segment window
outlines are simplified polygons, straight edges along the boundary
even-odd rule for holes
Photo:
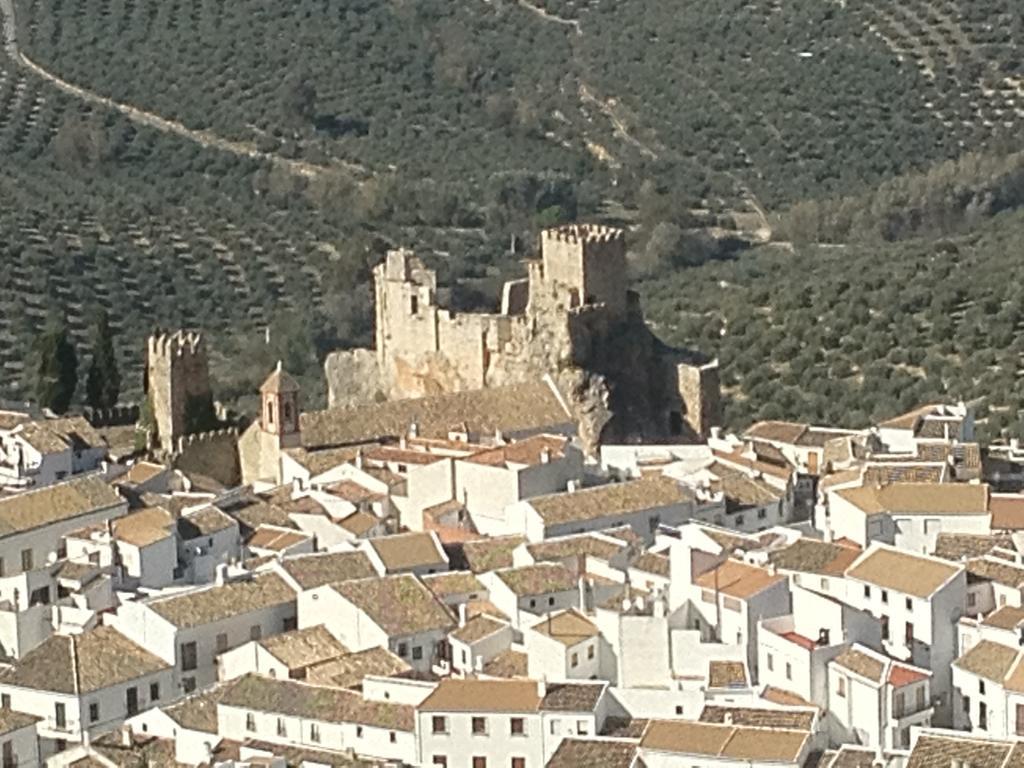
[[[558,725],[560,721],[554,718],[552,718],[550,722],[550,731],[551,735],[557,735],[559,731]]]
[[[2,764],[3,768],[16,768],[17,764],[17,758],[14,752],[13,745],[13,741],[5,741],[0,749],[0,764]]]
[[[894,714],[896,718],[904,717],[905,711],[905,698],[903,692],[895,692],[894,699]]]
[[[787,680],[792,680],[792,666],[790,662],[786,662],[785,668],[785,672]]]
[[[916,694],[916,710],[919,711],[924,709],[926,705],[926,691],[924,685],[917,687]]]
[[[975,607],[976,603],[976,594],[972,592],[973,593],[968,593],[967,598],[967,603],[968,607]]]
[[[964,713],[969,715],[970,711],[970,696],[962,696],[962,709]]]
[[[587,656],[588,660],[594,659],[595,655],[595,646],[592,644],[587,647]]]
[[[404,658],[408,655],[408,645],[404,642],[399,642],[397,649],[397,656]]]
[[[389,735],[389,742],[393,744],[397,742],[397,737],[396,732],[390,730]]]
[[[536,606],[536,599],[531,598],[529,603],[531,608],[535,608]]]
[[[90,723],[96,723],[99,719],[99,704],[96,702],[94,702],[89,704],[89,719]]]
[[[154,682],[150,684],[149,691],[149,697],[151,702],[155,702],[159,700],[160,696],[160,690],[158,682]]]
[[[434,755],[432,759],[432,765],[437,766],[440,768],[447,768],[448,765],[447,756],[441,755]]]
[[[279,717],[276,722],[276,732],[278,736],[287,737],[287,732],[286,723],[284,719]]]
[[[31,549],[24,549],[21,553],[21,566],[23,571],[31,571],[33,568],[33,553]]]
[[[487,735],[487,727],[486,718],[476,716],[471,718],[471,732],[475,735]]]
[[[253,625],[250,629],[250,640],[257,641],[261,639],[262,634],[262,630],[260,625]]]
[[[985,682],[984,680],[979,680],[979,693],[983,695],[986,693],[986,689]]]
[[[315,743],[320,743],[320,733],[318,724],[312,723],[310,726],[310,740]]]
[[[883,603],[888,603],[888,591],[883,589],[881,592],[881,599]]]
[[[820,589],[824,591],[828,591],[829,589],[828,582],[828,578],[820,578]]]
[[[182,684],[183,692],[187,694],[195,691],[196,687],[196,682],[195,677],[187,677],[182,679]]]
[[[743,515],[737,515],[735,519],[735,524],[736,526],[740,526],[744,525],[744,519]]]
[[[486,757],[478,756],[474,756],[472,759],[472,768],[487,768],[487,762]]]
[[[846,697],[846,681],[844,677],[839,677],[837,680],[837,696],[842,697]]]
[[[714,594],[711,590],[702,590],[701,597],[702,601],[708,603],[715,603],[715,599]]]
[[[139,700],[137,687],[128,687],[126,691],[126,708],[128,716],[132,716],[138,713],[139,709]]]
[[[914,635],[914,627],[912,623],[908,622],[905,625],[905,631],[904,642],[907,647],[911,647],[913,643]]]
[[[0,576],[4,576],[5,574],[4,560],[1,556],[0,559]]]
[[[510,729],[511,735],[515,735],[520,736],[525,735],[525,721],[522,717],[510,718]]]
[[[356,730],[356,734],[357,738],[362,738],[363,736],[363,727],[361,726],[357,726]]]
[[[267,402],[267,417],[268,425],[272,425],[274,422],[274,405],[273,401],[269,400]]]
[[[410,295],[410,314],[414,315],[418,314],[418,296],[414,295]]]
[[[765,519],[767,516],[767,510],[763,508],[762,508],[758,510],[757,515],[758,519]]]
[[[578,653],[573,652],[571,656],[571,667],[576,668],[579,664],[579,660]]]
[[[282,623],[282,632],[289,632],[297,629],[297,616],[292,616],[284,619]]]
[[[905,600],[905,604],[906,610],[911,611],[913,611],[913,602],[912,598],[908,597]]]
[[[447,718],[443,716],[434,716],[432,719],[432,733],[437,734],[443,734],[448,732],[447,722]]]
[[[555,598],[553,596],[549,596],[548,599],[548,605],[550,606],[554,606],[555,602]]]
[[[887,641],[890,639],[889,626],[889,616],[881,616],[881,638],[883,641]]]
[[[866,598],[870,598],[871,596],[870,590],[870,586],[866,585],[864,587],[864,597]]]
[[[681,705],[676,705],[675,708],[675,714],[681,716],[683,715],[684,711],[684,707]]]
[[[283,405],[283,419],[287,424],[291,419],[291,407],[290,403],[286,402]]]
[[[774,659],[772,654],[768,653],[766,656],[766,663],[768,671],[773,671],[774,667]]]
[[[191,671],[197,669],[197,660],[196,643],[192,641],[186,643],[182,643],[180,647],[181,667],[183,671]]]
[[[577,735],[587,735],[589,731],[588,725],[587,721],[583,720],[579,720],[577,723]]]
[[[421,660],[423,655],[421,646],[414,646],[412,649],[412,660]]]
[[[61,703],[55,703],[55,724],[57,728],[62,729],[66,728],[66,713],[65,704]]]
[[[525,768],[526,764],[526,759],[523,757],[513,757],[511,760],[511,768]]]
[[[247,713],[246,718],[246,730],[249,732],[256,732],[256,724],[255,715],[252,713]]]
[[[983,730],[987,730],[987,706],[985,702],[979,702],[978,709],[978,727]]]
[[[217,655],[228,650],[228,637],[226,633],[219,633],[216,637],[215,646]]]

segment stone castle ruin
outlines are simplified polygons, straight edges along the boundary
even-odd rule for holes
[[[376,350],[345,350],[330,355],[325,366],[331,406],[353,405],[375,399],[414,397],[525,382],[550,374],[580,422],[581,439],[591,447],[603,441],[694,440],[706,436],[720,418],[718,362],[666,346],[647,328],[636,293],[628,289],[624,232],[605,226],[573,225],[542,231],[538,258],[527,261],[527,277],[504,284],[500,314],[456,313],[438,305],[436,274],[409,250],[392,250],[374,272],[376,304]]]

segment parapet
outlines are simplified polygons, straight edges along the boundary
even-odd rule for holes
[[[624,240],[625,235],[624,230],[604,225],[578,224],[571,224],[546,229],[542,231],[541,236],[542,242],[549,241],[555,241],[576,244],[607,243]]]
[[[205,352],[204,341],[202,334],[196,331],[180,330],[172,334],[160,333],[150,336],[148,340],[148,351],[150,359],[159,357],[166,358],[173,356],[181,357],[186,356],[194,356]]]
[[[184,453],[187,448],[198,445],[219,443],[227,441],[236,442],[239,435],[238,429],[234,427],[225,428],[190,434],[178,438],[176,445],[176,454]]]

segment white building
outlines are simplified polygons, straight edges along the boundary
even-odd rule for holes
[[[746,768],[801,768],[808,754],[812,743],[810,732],[801,730],[749,727],[726,724],[656,720],[649,723],[640,741],[641,758],[648,768],[677,768],[684,766]]]
[[[42,718],[9,709],[0,709],[0,765],[16,768],[36,768],[40,765],[39,742],[37,731],[37,725]]]
[[[149,588],[154,589],[168,586],[175,581],[178,557],[177,521],[169,511],[159,506],[152,506],[134,511],[107,524],[95,525],[75,531],[66,538],[67,555],[70,559],[89,562],[99,566],[117,568],[118,584],[122,589]]]
[[[972,409],[964,404],[960,403],[955,405],[931,404],[920,407],[901,415],[879,423],[877,431],[877,435],[887,451],[894,453],[916,453],[920,441],[936,441],[965,443],[974,441],[974,418]]]
[[[561,563],[537,563],[533,565],[501,569],[483,574],[479,577],[488,589],[491,601],[503,614],[509,617],[514,628],[519,630],[534,623],[537,617],[549,612],[582,605],[580,579]]]
[[[126,636],[175,667],[175,680],[184,694],[210,686],[217,681],[216,656],[247,642],[294,629],[296,624],[296,593],[278,574],[269,573],[251,578],[183,591],[174,595],[124,603],[108,621]]]
[[[0,429],[0,486],[19,488],[41,488],[70,478],[74,475],[96,470],[107,454],[108,446],[96,430],[81,416],[72,416],[63,418],[24,421],[6,429]]]
[[[346,655],[350,652],[320,624],[302,629],[298,629],[249,642],[221,654],[218,658],[219,680],[230,680],[252,673],[279,679],[304,680],[310,668]]]
[[[955,688],[954,726],[978,735],[987,734],[995,738],[1012,739],[1024,736],[1024,666],[1024,654],[1018,644],[1006,645],[987,639],[982,639],[964,652],[953,664],[953,684]]]
[[[408,573],[422,575],[444,572],[449,568],[448,557],[434,531],[405,533],[368,539],[361,544],[360,549],[367,554],[380,576]]]
[[[140,711],[173,700],[178,694],[170,665],[109,627],[101,627],[81,635],[53,636],[13,666],[0,673],[0,698],[4,707],[41,718],[37,726],[43,758],[63,749],[68,743],[81,741],[85,733],[93,735],[109,731]]]
[[[446,661],[445,637],[456,624],[454,615],[415,576],[404,574],[398,576],[378,577],[330,584],[304,592],[298,597],[299,628],[322,624],[349,650],[358,651],[376,647],[387,648],[420,672],[429,672],[435,664]]]
[[[460,616],[460,625],[449,634],[448,640],[451,650],[451,667],[454,674],[465,675],[481,671],[487,663],[511,648],[514,634],[512,627],[506,622],[486,614],[481,613],[462,621]]]
[[[602,642],[597,625],[575,608],[548,614],[533,625],[523,630],[524,642],[528,659],[528,673],[531,678],[554,680],[585,680],[601,678]]]

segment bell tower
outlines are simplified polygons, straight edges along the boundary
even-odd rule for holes
[[[276,368],[260,388],[261,402],[260,428],[264,433],[275,436],[280,447],[285,448],[296,447],[301,444],[299,417],[299,385],[284,369],[279,361]]]

